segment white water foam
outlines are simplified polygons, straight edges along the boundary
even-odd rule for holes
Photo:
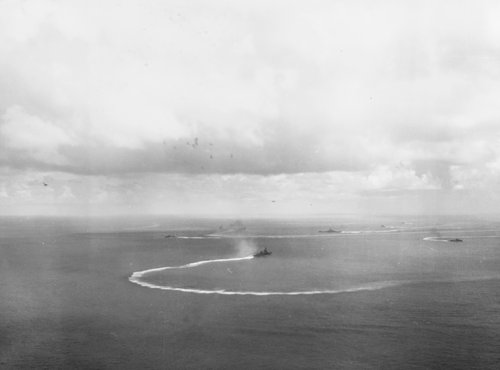
[[[176,236],[177,239],[219,239],[222,237],[215,235],[207,235],[203,236]]]
[[[129,281],[138,285],[152,289],[175,291],[187,293],[206,294],[235,295],[251,295],[255,296],[288,295],[292,296],[301,295],[335,294],[377,290],[393,286],[401,285],[403,282],[391,281],[377,282],[361,286],[343,289],[330,290],[290,291],[234,291],[219,289],[209,290],[205,289],[183,288],[167,286],[150,283],[140,280],[143,276],[150,273],[163,271],[171,269],[182,269],[191,268],[205,264],[212,263],[228,262],[250,260],[255,256],[245,256],[247,257],[207,260],[199,261],[179,266],[169,266],[156,268],[135,272],[129,277]]]
[[[329,238],[338,236],[353,235],[366,234],[389,233],[404,231],[403,229],[392,229],[388,230],[354,230],[342,231],[334,233],[301,234],[268,235],[255,234],[251,235],[237,234],[232,235],[230,234],[219,234],[215,233],[203,235],[191,236],[178,236],[175,238],[182,239],[221,239],[225,238],[230,239],[281,239],[308,238]]]
[[[500,275],[476,276],[466,276],[446,278],[441,279],[408,281],[407,280],[399,281],[381,281],[344,289],[330,289],[302,291],[233,291],[221,289],[214,289],[212,290],[206,289],[184,288],[160,285],[146,282],[140,279],[147,274],[172,269],[184,269],[191,268],[210,263],[217,263],[250,260],[254,258],[253,256],[247,256],[245,257],[208,260],[199,261],[179,266],[169,266],[156,268],[135,272],[129,277],[129,281],[138,285],[152,289],[183,292],[184,293],[207,294],[250,296],[287,296],[310,295],[330,294],[353,293],[363,291],[372,291],[386,288],[413,284],[426,283],[453,283],[468,282],[488,280],[500,280]]]
[[[450,240],[446,238],[438,237],[427,237],[423,238],[424,241],[428,241],[443,242],[450,242]]]
[[[425,237],[421,240],[427,241],[442,242],[453,242],[454,238],[434,237]],[[461,240],[466,239],[475,239],[494,238],[500,238],[500,235],[478,235],[476,236],[461,236],[460,238]]]

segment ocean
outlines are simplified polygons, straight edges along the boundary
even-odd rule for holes
[[[217,219],[165,217],[66,218],[46,217],[0,217],[0,369],[436,369],[500,369],[500,221],[484,217],[416,216],[411,217],[339,215],[304,219]],[[254,254],[265,247],[273,254],[267,257],[253,258]]]

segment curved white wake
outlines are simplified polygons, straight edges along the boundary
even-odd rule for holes
[[[476,236],[461,236],[460,239],[475,239],[494,238],[500,238],[500,235],[478,235]],[[427,241],[444,242],[452,242],[452,238],[436,237],[425,237],[421,240]]]
[[[424,237],[423,240],[426,241],[444,242],[450,242],[450,240],[446,238],[438,237]]]
[[[329,238],[341,236],[365,234],[394,233],[404,231],[404,229],[390,229],[386,230],[353,230],[341,231],[337,233],[326,233],[304,234],[293,234],[275,235],[255,234],[251,235],[243,234],[232,234],[214,233],[201,235],[191,236],[186,235],[176,236],[177,239],[286,239],[309,238]]]
[[[210,263],[240,261],[253,259],[253,256],[246,257],[223,259],[206,260],[191,263],[179,266],[169,266],[134,272],[129,278],[130,282],[152,289],[176,291],[188,293],[207,294],[234,295],[248,295],[259,296],[282,295],[310,295],[347,293],[363,291],[369,291],[381,289],[402,284],[402,282],[392,281],[377,282],[366,285],[351,288],[332,290],[289,291],[288,292],[280,291],[233,291],[221,289],[210,290],[206,289],[183,288],[160,285],[146,282],[141,280],[143,276],[149,273],[162,271],[172,269],[183,269],[190,268]]]

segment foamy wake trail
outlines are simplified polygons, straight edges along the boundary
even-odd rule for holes
[[[300,291],[233,291],[221,289],[216,289],[212,290],[204,289],[184,288],[167,286],[146,282],[140,279],[146,274],[163,271],[171,269],[183,269],[195,267],[205,264],[249,260],[254,259],[253,255],[245,257],[224,259],[205,260],[191,263],[179,266],[169,266],[151,269],[135,272],[129,277],[129,281],[138,285],[152,289],[175,291],[183,292],[187,293],[206,294],[235,295],[271,296],[286,295],[292,296],[297,295],[339,294],[340,293],[350,293],[362,291],[370,291],[377,290],[393,286],[401,285],[402,282],[393,281],[377,282],[355,287],[343,289],[335,289]]]
[[[473,239],[494,238],[500,238],[500,234],[494,234],[490,235],[486,235],[460,236],[460,239]],[[428,237],[424,237],[423,240],[426,241],[445,242],[449,242],[453,240],[450,240],[455,238],[440,237],[436,236],[435,236],[432,236]],[[461,234],[468,234],[477,232],[494,231],[500,231],[497,229],[472,229],[468,230],[460,230]]]
[[[445,238],[439,237],[427,237],[423,238],[424,241],[428,241],[443,242],[450,242],[450,240]]]
[[[220,239],[220,236],[209,234],[211,235],[199,236],[178,236],[175,238],[180,239]]]
[[[353,230],[341,231],[337,233],[326,233],[304,234],[286,234],[282,235],[242,234],[219,234],[215,233],[195,236],[177,236],[178,239],[253,239],[285,239],[308,238],[330,238],[340,236],[353,235],[366,234],[393,233],[403,231],[403,229],[392,229],[388,230]]]
[[[199,266],[204,264],[222,262],[227,262],[245,260],[253,259],[253,256],[247,256],[245,257],[233,258],[225,259],[221,259],[207,260],[199,261],[179,266],[168,266],[157,268],[145,270],[133,273],[129,280],[135,283],[137,282],[131,280],[135,277],[139,278],[146,274],[153,272],[157,272],[172,269],[182,269],[194,267]]]

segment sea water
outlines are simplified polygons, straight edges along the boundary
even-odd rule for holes
[[[210,233],[195,235],[179,235],[177,245],[182,246],[189,240],[201,246],[216,242],[229,247],[225,257],[192,262],[183,265],[158,267],[133,273],[129,281],[145,287],[164,290],[205,294],[266,295],[333,294],[366,290],[382,289],[399,285],[426,282],[449,282],[496,279],[500,276],[499,266],[495,260],[497,242],[500,237],[496,229],[489,229],[475,225],[443,225],[441,232],[451,237],[425,236],[436,234],[434,225],[402,223],[396,226],[357,224],[345,226],[343,230],[333,233],[325,233],[320,230],[290,228],[285,234],[260,234],[258,229],[235,233]],[[264,247],[274,251],[274,256],[265,258],[254,258],[253,254]],[[448,245],[436,245],[431,242],[448,242]],[[453,242],[457,233],[463,238]]]
[[[500,224],[494,220],[474,217],[377,217],[365,218],[332,216],[327,218],[291,220],[243,220],[244,230],[231,230],[232,220],[161,218],[68,219],[56,218],[2,218],[0,225],[1,261],[0,310],[3,338],[0,342],[0,366],[4,368],[358,368],[498,368],[500,359]],[[264,248],[273,252],[270,257],[254,258],[254,253]],[[321,233],[329,228],[341,231],[336,233]],[[457,237],[462,242],[449,242]]]

